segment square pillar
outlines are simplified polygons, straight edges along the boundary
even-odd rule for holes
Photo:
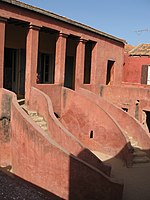
[[[65,33],[60,33],[56,43],[56,47],[55,62],[55,84],[58,84],[63,86],[64,84],[65,68],[66,52],[66,44],[68,35],[64,34]]]
[[[82,86],[83,85],[84,77],[84,70],[85,54],[85,45],[87,41],[83,39],[80,39],[77,47],[76,56],[76,64],[75,79],[75,90]]]
[[[38,53],[39,35],[39,33],[40,27],[34,26],[35,25],[30,25],[27,36],[26,43],[26,70],[25,87],[25,101],[27,105],[29,104],[29,100],[30,96],[31,87],[35,85],[36,84],[37,72]]]
[[[5,39],[5,27],[7,20],[8,19],[2,18],[0,16],[0,88],[3,88],[4,72],[4,55]]]

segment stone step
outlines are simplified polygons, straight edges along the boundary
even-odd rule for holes
[[[41,116],[40,117],[36,111],[34,111],[28,110],[25,105],[21,105],[22,109],[29,115],[36,124],[40,126],[40,129],[41,127],[44,131],[48,131],[47,122],[43,120],[45,119]]]
[[[134,150],[133,155],[135,157],[142,157],[147,156],[147,153],[143,151],[139,150]]]
[[[44,120],[43,121],[39,121],[35,122],[41,127],[42,126],[47,126],[47,124]]]
[[[43,117],[36,115],[31,116],[31,118],[36,122],[41,122],[45,119]]]
[[[134,140],[130,140],[131,145],[134,146],[138,146],[138,142]]]
[[[38,116],[37,112],[35,111],[31,111],[27,110],[28,114],[32,117],[34,116]]]
[[[41,127],[44,131],[48,131],[48,130],[47,126],[40,126],[40,129]]]
[[[143,157],[137,157],[133,158],[133,164],[144,163],[149,163],[150,162],[150,158],[146,156],[141,156]]]

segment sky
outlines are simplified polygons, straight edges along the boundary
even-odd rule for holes
[[[43,9],[68,18],[87,25],[112,35],[119,38],[126,40],[127,43],[135,46],[144,43],[150,43],[150,0],[20,0],[20,1]]]

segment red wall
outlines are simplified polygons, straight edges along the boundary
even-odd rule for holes
[[[63,88],[63,102],[61,122],[80,140],[89,148],[92,150],[100,151],[114,156],[118,154],[124,147],[126,144],[126,139],[125,139],[123,134],[115,122],[111,119],[109,115],[94,103],[93,102],[74,91],[67,89]],[[93,138],[90,138],[90,133],[92,129],[93,133]]]
[[[6,166],[11,165],[11,138],[10,121],[10,117],[11,107],[10,109],[11,101],[11,94],[2,89],[0,89],[0,166]]]
[[[83,89],[81,89],[79,90],[80,94],[81,94],[90,99],[101,108],[103,109],[112,116],[112,119],[118,123],[121,128],[122,132],[123,130],[124,135],[131,136],[137,141],[142,148],[146,150],[150,150],[150,137],[149,133],[145,131],[144,127],[134,118],[127,113],[122,110],[109,102],[107,100],[92,93]],[[144,104],[143,100],[142,102],[143,106],[145,105],[145,107],[149,105],[147,101],[146,100],[147,104]],[[108,88],[106,90],[110,88],[110,87],[105,86]],[[138,131],[138,135],[137,133]],[[140,104],[141,106],[141,103]]]
[[[30,109],[38,111],[39,114],[45,118],[48,124],[48,128],[50,136],[63,148],[74,155],[80,155],[80,158],[108,175],[110,175],[110,173],[111,167],[109,167],[105,165],[89,150],[83,145],[81,141],[77,138],[63,126],[60,122],[54,115],[52,104],[50,99],[47,95],[35,88],[32,88],[30,99]],[[58,86],[58,90],[60,91],[60,89]],[[55,95],[59,94],[56,92]],[[55,88],[54,86],[55,90],[56,91],[56,86]],[[61,94],[59,97],[61,98]]]
[[[123,81],[126,82],[137,83],[141,83],[141,73],[142,65],[150,65],[150,57],[145,56],[145,57],[143,56],[139,57],[141,56],[134,57],[136,56],[128,56],[128,54],[126,54],[125,57],[125,64],[123,68],[124,69],[123,72]]]
[[[94,196],[94,199],[115,200],[120,200],[122,197],[123,185],[113,181],[105,175],[93,167],[78,158],[71,155],[57,144],[51,137],[40,130],[22,110],[17,103],[16,98],[13,98],[12,103],[11,115],[12,147],[12,160],[13,172],[17,175],[44,188],[62,198],[75,200],[78,199],[82,199],[91,200]]]

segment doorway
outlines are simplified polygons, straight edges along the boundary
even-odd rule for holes
[[[113,74],[113,69],[114,61],[108,60],[107,66],[107,70],[106,81],[106,85],[110,85],[110,84],[112,80]]]
[[[76,49],[78,44],[79,38],[75,36],[71,35],[69,37],[68,35],[66,47],[66,52],[65,69],[64,86],[65,87],[69,88],[74,90],[75,88],[75,78],[76,62]]]
[[[149,132],[150,132],[150,111],[145,111],[144,109],[142,117],[142,123]]]
[[[74,85],[75,73],[74,58],[73,56],[67,56],[66,59],[65,73],[65,77],[64,86],[65,87],[72,89],[74,89]]]
[[[9,48],[5,48],[4,57],[4,84],[3,86],[4,88],[14,92],[17,94],[17,98],[20,99],[20,98],[24,98],[25,90],[25,50],[23,49],[17,49]]]

